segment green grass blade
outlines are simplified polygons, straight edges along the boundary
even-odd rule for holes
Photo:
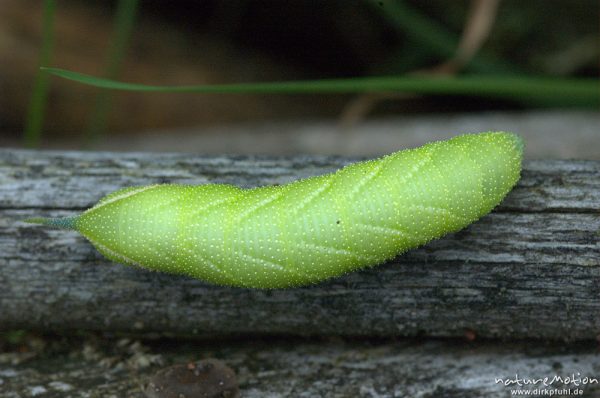
[[[23,140],[25,146],[31,148],[40,146],[41,136],[44,114],[47,102],[49,87],[49,76],[38,69],[35,77],[34,84],[28,110]],[[55,0],[45,0],[43,4],[42,41],[39,64],[42,68],[50,64],[54,45],[54,24],[56,5]]]
[[[118,75],[135,23],[139,0],[119,0],[115,14],[114,30],[112,36],[108,53],[104,76],[113,80]],[[85,139],[86,145],[90,146],[100,138],[106,129],[108,116],[110,112],[111,98],[110,92],[99,92],[96,97],[95,104],[91,116]]]
[[[440,24],[422,14],[402,0],[367,0],[367,4],[380,13],[390,24],[403,32],[428,51],[445,59],[452,57],[458,47],[459,37]],[[499,59],[481,54],[477,54],[468,64],[471,70],[478,72],[499,74],[518,73],[518,68]]]
[[[410,7],[401,0],[368,0],[367,3],[380,13],[393,26],[401,30],[406,34],[427,47],[431,51],[445,58],[447,58],[453,55],[458,43],[458,39],[455,34],[451,33],[441,26]]]
[[[598,79],[565,79],[534,77],[484,76],[443,77],[363,77],[342,79],[257,83],[214,85],[166,86],[147,85],[115,81],[56,68],[44,68],[47,72],[63,78],[106,89],[147,92],[211,93],[294,94],[326,94],[380,92],[404,92],[435,95],[461,95],[478,96],[513,100],[530,104],[557,106],[579,106],[596,107],[600,105],[600,85]]]

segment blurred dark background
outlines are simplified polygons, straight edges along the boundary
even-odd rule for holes
[[[443,43],[426,44],[432,25],[449,40],[458,43],[469,24],[475,1],[459,0],[402,1],[403,6],[426,21],[426,26],[394,24],[383,2],[344,0],[323,2],[235,0],[189,1],[144,0],[139,3],[134,29],[119,75],[119,80],[160,85],[208,84],[352,77],[375,75],[403,75],[417,71],[431,72],[451,58],[455,48]],[[340,153],[362,153],[339,143],[339,136],[326,136],[334,129],[355,127],[371,120],[395,118],[405,121],[431,119],[444,126],[447,115],[480,115],[487,112],[541,112],[529,106],[507,100],[462,96],[385,96],[373,98],[356,95],[220,95],[133,93],[113,92],[106,132],[96,141],[86,143],[85,137],[98,89],[52,77],[43,127],[41,147],[204,151],[242,151],[252,139],[246,133],[254,128],[261,140],[275,142],[268,152],[311,152],[311,145],[328,153],[341,146]],[[496,75],[509,74],[560,77],[598,77],[599,67],[599,4],[597,0],[505,0],[497,2],[497,11],[490,18],[489,33],[480,33],[481,48],[474,48],[476,62],[467,62],[448,74],[474,73]],[[0,146],[22,146],[22,137],[42,40],[42,0],[1,0],[0,15]],[[102,76],[110,40],[116,2],[58,0],[55,19],[55,45],[51,66]],[[315,134],[293,148],[305,125],[320,126]],[[292,134],[294,138],[275,137],[279,129],[283,136]],[[534,118],[543,119],[548,115],[535,113]],[[315,142],[319,136],[326,137],[324,142]],[[504,127],[499,123],[486,129]],[[331,147],[322,143],[331,139]],[[365,154],[380,151],[366,149]]]

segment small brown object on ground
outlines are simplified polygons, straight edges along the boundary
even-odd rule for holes
[[[208,359],[195,362],[191,362],[187,364],[179,364],[160,370],[152,377],[147,385],[143,389],[146,397],[151,398],[234,398],[239,397],[239,391],[237,382],[235,372],[221,361],[214,359]]]

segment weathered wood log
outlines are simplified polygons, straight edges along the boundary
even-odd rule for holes
[[[600,397],[599,371],[600,359],[594,343],[570,345],[526,341],[498,343],[489,341],[475,342],[434,340],[418,341],[407,339],[392,341],[308,341],[301,339],[277,339],[242,341],[147,344],[123,340],[96,341],[71,339],[67,347],[51,340],[52,356],[41,353],[34,359],[31,352],[17,352],[0,355],[0,396],[5,398],[38,397],[78,398],[83,397],[112,397],[145,398],[141,386],[146,385],[157,369],[174,364],[185,364],[195,360],[216,357],[223,361],[237,373],[241,396],[245,398],[287,397],[384,398],[400,397],[431,398],[506,398],[514,396],[510,390],[532,392],[536,389],[559,390],[551,396],[558,397],[577,396]],[[556,376],[564,378],[575,376],[574,382],[553,381],[549,387],[544,387],[543,382],[518,386],[513,381],[517,375],[520,380],[552,380]],[[540,393],[530,395],[538,397],[551,395]],[[583,390],[575,396],[574,390]]]
[[[462,231],[405,254],[389,264],[358,272],[312,287],[270,291],[217,287],[184,277],[149,272],[107,262],[79,234],[24,224],[18,221],[31,216],[65,216],[86,209],[105,194],[124,186],[162,182],[183,183],[230,183],[245,187],[278,183],[329,172],[351,162],[347,159],[319,157],[270,158],[238,157],[207,157],[172,154],[1,151],[0,161],[0,329],[20,328],[52,330],[81,329],[169,334],[203,335],[274,334],[392,336],[409,335],[455,336],[471,331],[481,336],[575,339],[596,338],[600,330],[600,161],[527,161],[522,180],[501,206],[491,214]]]

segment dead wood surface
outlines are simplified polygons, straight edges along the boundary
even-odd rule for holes
[[[35,345],[47,347],[35,356],[30,352],[13,352],[0,355],[0,395],[4,398],[78,398],[91,397],[114,398],[146,398],[141,390],[157,370],[175,364],[186,364],[200,359],[218,358],[236,372],[241,398],[314,397],[345,398],[506,398],[513,396],[510,390],[531,391],[544,387],[541,381],[534,385],[503,385],[504,381],[519,378],[532,380],[574,377],[581,382],[568,383],[554,382],[547,389],[554,392],[553,397],[581,396],[593,398],[600,397],[600,357],[597,353],[597,343],[564,344],[524,341],[498,343],[491,341],[430,340],[405,339],[386,341],[275,339],[248,339],[241,341],[169,341],[143,342],[127,340],[72,339],[65,345],[53,341],[38,341]],[[583,383],[583,378],[596,379],[596,383]],[[583,394],[574,395],[573,390],[582,390]],[[530,396],[551,396],[541,393]]]
[[[164,154],[30,151],[2,149],[0,153],[0,329],[88,330],[210,336],[274,334],[295,335],[399,336],[461,336],[472,331],[478,336],[574,339],[596,338],[600,329],[600,161],[526,161],[521,181],[501,206],[491,214],[462,231],[413,250],[390,263],[310,287],[270,291],[216,287],[184,277],[147,272],[112,263],[102,258],[87,241],[74,232],[48,229],[18,221],[31,216],[66,216],[92,206],[101,196],[125,186],[159,183],[230,183],[245,187],[289,182],[296,179],[331,172],[352,160],[326,157],[295,157],[279,158]]]

